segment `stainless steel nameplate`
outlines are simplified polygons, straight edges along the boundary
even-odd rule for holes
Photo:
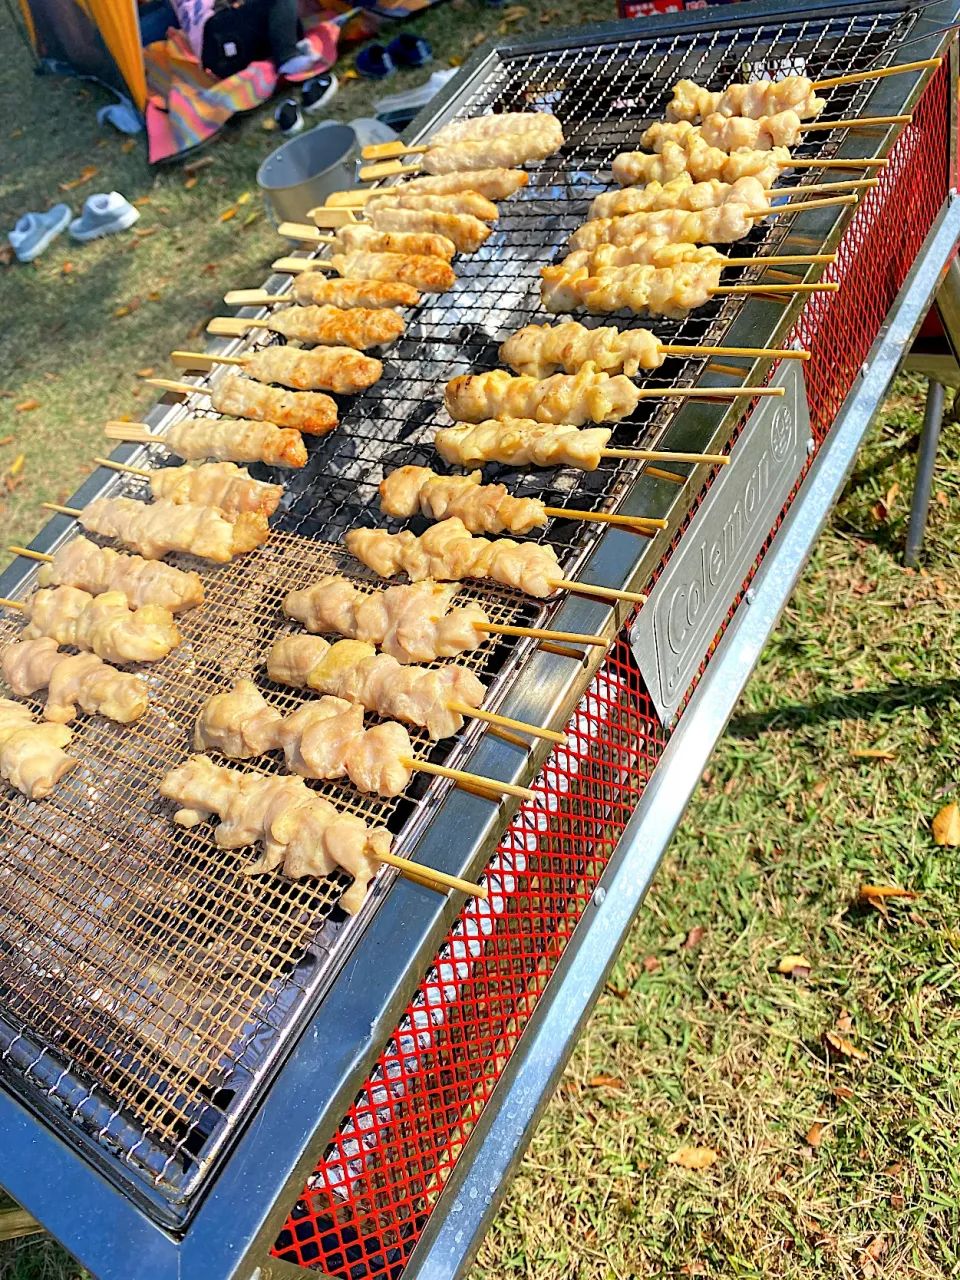
[[[799,361],[783,361],[772,383],[786,387],[783,399],[766,398],[756,407],[732,452],[732,461],[713,482],[707,497],[631,627],[629,641],[661,720],[669,725],[739,589],[790,492],[807,457],[810,425],[804,379]]]

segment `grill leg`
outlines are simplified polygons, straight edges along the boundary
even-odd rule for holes
[[[928,386],[928,391],[921,434],[915,484],[908,527],[904,560],[908,567],[916,568],[926,526],[937,451],[941,428],[945,394],[943,385],[930,379]]]

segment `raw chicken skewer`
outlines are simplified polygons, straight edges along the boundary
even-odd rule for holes
[[[707,116],[699,127],[686,121],[653,123],[641,136],[641,146],[650,151],[659,151],[666,142],[676,142],[682,146],[688,146],[695,142],[701,142],[729,153],[741,150],[769,150],[777,146],[791,147],[796,145],[804,132],[819,130],[829,131],[861,127],[886,126],[901,123],[909,123],[912,117],[908,115],[869,117],[804,125],[793,110],[785,110],[773,115],[753,119],[740,116],[726,116],[716,113]]]
[[[769,150],[749,149],[729,153],[718,148],[709,146],[698,137],[687,138],[687,146],[666,140],[659,154],[637,151],[618,154],[612,162],[613,177],[623,187],[642,185],[655,181],[666,183],[684,174],[689,174],[698,182],[717,180],[732,183],[746,176],[756,177],[766,187],[771,188],[784,169],[819,168],[858,169],[887,166],[887,159],[793,159],[787,147],[776,147]]]
[[[498,793],[532,799],[534,793],[527,788],[443,766],[416,757],[407,729],[393,720],[365,730],[361,705],[327,695],[285,716],[268,704],[252,681],[240,679],[231,691],[211,697],[202,707],[196,723],[194,744],[196,751],[216,750],[232,759],[248,759],[282,748],[288,771],[312,780],[332,780],[346,776],[360,790],[392,799],[404,791],[416,771],[430,773]]]
[[[836,282],[823,282],[768,285],[763,283],[725,286],[719,284],[721,264],[717,259],[701,262],[682,263],[677,267],[658,268],[644,264],[600,269],[592,276],[586,266],[572,272],[562,266],[542,268],[541,299],[546,310],[555,313],[570,312],[581,306],[591,312],[613,312],[627,307],[635,312],[681,319],[691,311],[706,304],[711,297],[738,294],[776,295],[803,292],[835,292],[840,288]]]
[[[402,335],[406,324],[401,316],[388,308],[344,310],[333,306],[299,306],[293,305],[266,317],[249,320],[229,317],[215,317],[207,326],[207,332],[215,336],[242,336],[251,330],[261,328],[278,333],[289,339],[312,345],[343,346],[360,350],[391,344]]]
[[[527,325],[508,338],[499,348],[499,359],[520,375],[543,379],[557,372],[574,373],[590,360],[598,371],[635,376],[640,369],[657,369],[670,355],[741,356],[759,358],[808,360],[810,352],[804,350],[705,346],[662,343],[651,331],[641,328],[623,331],[612,326],[590,329],[571,321],[553,325]]]
[[[768,186],[755,176],[746,175],[731,183],[714,179],[696,182],[687,171],[664,183],[654,181],[639,187],[628,187],[604,193],[594,198],[589,211],[589,220],[626,216],[633,213],[652,212],[668,209],[681,209],[693,212],[722,205],[743,196],[747,203],[754,203],[755,183],[765,190]],[[879,179],[867,178],[783,188],[778,194],[792,196],[830,193],[838,191],[869,188],[878,185]]]
[[[731,243],[748,235],[759,218],[812,209],[853,204],[858,200],[855,194],[844,195],[797,203],[774,205],[770,204],[770,193],[756,183],[750,188],[748,201],[739,197],[749,194],[746,188],[737,193],[739,198],[695,213],[676,208],[590,221],[582,225],[570,237],[568,242],[572,250],[593,249],[602,244],[626,245],[641,235],[656,235],[670,241],[703,244]]]
[[[444,889],[451,888],[486,899],[487,889],[390,853],[390,833],[381,827],[371,828],[358,816],[342,813],[328,801],[310,791],[301,777],[270,776],[219,767],[205,755],[195,755],[163,777],[159,791],[182,806],[173,817],[180,826],[193,827],[216,813],[220,820],[214,835],[217,846],[234,849],[262,841],[265,852],[247,871],[252,875],[280,868],[289,877],[328,876],[340,867],[355,879],[339,902],[352,915],[360,909],[379,862],[394,866],[410,877]]]
[[[275,270],[291,270],[297,274],[291,293],[281,295],[268,293],[262,289],[232,290],[224,296],[225,303],[232,306],[265,305],[285,305],[292,301],[304,305],[333,306],[345,310],[356,308],[365,310],[416,306],[420,300],[420,292],[408,284],[371,279],[327,279],[318,268],[324,259],[283,259],[291,265],[281,268],[274,265]]]
[[[73,655],[61,652],[52,636],[37,638],[6,645],[0,659],[4,679],[14,694],[25,698],[46,687],[48,694],[43,713],[44,720],[67,725],[75,719],[79,709],[90,715],[101,715],[122,724],[131,723],[144,714],[148,705],[147,685],[139,676],[117,670],[90,652]]]
[[[175,350],[170,358],[177,367],[209,370],[220,364],[238,366],[249,377],[261,383],[278,383],[302,392],[325,390],[344,395],[354,394],[368,388],[380,379],[383,369],[380,361],[343,346],[316,346],[309,350],[283,345],[273,345],[238,356],[212,355]]]
[[[79,764],[79,760],[66,754],[63,749],[72,739],[72,730],[61,724],[36,724],[29,708],[8,699],[0,699],[0,776],[14,788],[33,801],[47,797],[62,777]]]
[[[545,506],[541,499],[512,497],[502,484],[483,484],[481,472],[475,471],[466,476],[442,476],[425,467],[405,466],[394,471],[380,483],[381,510],[388,515],[406,519],[422,513],[428,520],[439,521],[451,516],[459,517],[471,533],[524,533],[533,528],[545,526],[549,518],[576,519],[614,524],[643,531],[666,526],[666,521]]]
[[[450,609],[459,588],[442,585],[428,580],[408,586],[398,586],[372,592],[362,592],[349,579],[333,574],[304,589],[290,592],[283,602],[285,615],[300,622],[310,634],[334,633],[375,645],[401,663],[428,662],[470,651],[482,644],[485,634],[510,634],[600,646],[606,643],[597,637],[565,632],[559,633],[539,628],[501,627],[491,623],[484,609],[473,603]]]
[[[646,598],[642,594],[569,581],[563,578],[554,548],[544,544],[520,543],[504,538],[490,540],[472,535],[459,518],[450,517],[431,527],[419,537],[406,530],[394,535],[380,529],[352,529],[346,535],[345,542],[349,551],[381,577],[389,578],[405,572],[413,583],[428,577],[438,580],[488,579],[538,598],[545,598],[562,589],[606,599],[620,599],[642,604]]]
[[[515,377],[501,369],[475,375],[459,375],[447,383],[444,398],[445,409],[456,422],[481,422],[491,418],[525,418],[545,422],[578,426],[588,422],[620,421],[634,412],[641,400],[676,396],[682,398],[734,398],[757,395],[783,395],[783,388],[687,388],[638,388],[624,375],[611,375],[599,372],[589,360],[573,375],[558,374],[543,380],[526,377]]]
[[[622,245],[602,243],[591,249],[579,249],[568,254],[560,264],[560,270],[572,274],[585,268],[591,276],[603,270],[625,266],[644,265],[659,268],[670,268],[689,263],[719,266],[721,270],[744,267],[751,268],[786,265],[801,265],[819,262],[826,263],[836,262],[836,254],[784,255],[759,255],[755,257],[733,258],[723,255],[711,245],[698,245],[690,242],[676,241],[656,232],[641,233]],[[558,268],[545,268],[551,273]]]
[[[558,133],[562,132],[559,120],[550,113],[507,112],[496,114],[490,114],[450,123],[440,128],[430,139],[430,145],[446,147],[460,142],[486,139],[525,131],[530,128],[546,128]]]
[[[452,662],[436,669],[401,663],[364,642],[346,639],[331,644],[318,635],[284,635],[273,644],[267,659],[267,673],[274,682],[297,688],[306,688],[355,703],[384,718],[400,720],[424,728],[434,740],[454,735],[463,727],[465,715],[556,743],[565,744],[565,735],[480,709],[487,690],[474,673]]]
[[[373,199],[396,205],[404,197],[415,194],[446,195],[474,192],[494,201],[506,199],[529,183],[529,175],[525,170],[495,168],[415,178],[392,186],[366,189],[354,188],[347,191],[332,193],[323,208],[350,208],[363,207]]]
[[[816,96],[817,91],[845,84],[858,83],[941,65],[942,58],[931,59],[884,68],[869,72],[844,75],[815,82],[804,76],[791,75],[779,80],[762,79],[743,84],[733,84],[723,91],[712,92],[689,80],[680,80],[673,87],[673,97],[666,110],[668,121],[694,120],[717,112],[725,116],[741,116],[755,119],[789,109],[805,119],[816,117],[827,106],[826,101]]]
[[[123,593],[112,591],[95,596],[74,587],[63,586],[51,589],[40,589],[21,602],[0,598],[0,604],[21,611],[29,622],[22,635],[28,640],[41,636],[51,637],[58,644],[92,652],[105,661],[115,663],[159,661],[180,644],[182,639],[171,612],[156,605],[146,605],[131,610]]]
[[[566,466],[589,471],[597,469],[603,457],[645,461],[665,461],[726,465],[730,459],[725,455],[689,453],[659,450],[609,449],[605,447],[612,433],[610,428],[581,429],[567,424],[547,424],[526,419],[506,418],[489,420],[476,424],[461,423],[437,432],[433,443],[441,457],[450,464],[471,467],[488,462],[498,462],[506,465],[547,467]]]
[[[111,440],[134,443],[157,444],[185,460],[200,461],[207,458],[238,463],[263,462],[268,465],[284,468],[301,468],[306,464],[307,454],[301,433],[295,429],[278,427],[274,424],[224,418],[185,418],[174,424],[165,435],[154,435],[146,424],[115,421],[106,423],[105,434]]]
[[[192,504],[217,507],[228,515],[237,515],[243,512],[258,512],[269,518],[276,510],[283,493],[283,487],[258,481],[232,462],[217,462],[205,463],[198,467],[183,466],[152,469],[139,468],[96,456],[94,460],[98,465],[149,480],[152,498],[167,500],[179,505]]]
[[[121,541],[147,559],[159,559],[170,551],[177,551],[223,563],[260,545],[269,535],[269,526],[264,515],[257,513],[242,513],[232,521],[216,508],[189,504],[176,505],[164,499],[148,505],[128,498],[100,498],[79,509],[48,503],[43,508],[76,517],[85,530]]]
[[[111,591],[121,592],[133,608],[155,604],[174,613],[184,612],[204,602],[203,583],[196,572],[187,572],[156,560],[147,560],[138,555],[126,555],[108,547],[99,547],[81,535],[62,545],[52,556],[17,546],[9,547],[10,552],[45,563],[38,573],[38,583],[41,588],[66,585],[78,588],[95,596]]]
[[[199,385],[160,378],[146,379],[150,385],[182,394],[209,397],[213,410],[228,417],[239,417],[297,429],[304,433],[323,435],[338,426],[337,404],[327,395],[316,392],[284,390],[229,373],[210,388]]]

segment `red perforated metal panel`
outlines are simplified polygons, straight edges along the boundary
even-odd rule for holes
[[[521,806],[487,871],[490,902],[468,901],[292,1213],[274,1247],[274,1255],[334,1277],[399,1276],[472,1130],[551,976],[667,741],[625,640],[614,645],[569,726],[569,745],[554,752],[535,784],[536,798]],[[813,353],[805,368],[812,425],[817,446],[822,443],[943,203],[948,188],[949,82],[946,64],[930,82],[876,187],[860,203],[826,275],[843,283],[838,295],[813,295],[792,335]],[[676,546],[710,488],[705,484],[670,549]],[[758,558],[758,566],[790,505],[788,501]],[[757,565],[730,606],[729,622]],[[704,670],[722,630],[704,657]]]

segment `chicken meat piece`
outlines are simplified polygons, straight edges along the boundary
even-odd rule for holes
[[[755,119],[776,114],[785,110],[792,110],[802,119],[812,119],[821,113],[827,105],[824,99],[817,97],[812,81],[804,76],[788,76],[775,82],[767,79],[732,85],[724,92],[711,92],[688,80],[680,80],[673,88],[673,97],[666,110],[668,120],[685,120],[694,122],[715,113],[733,117],[739,116]]]
[[[489,579],[540,598],[552,595],[562,574],[553,547],[533,543],[520,544],[508,539],[489,540],[473,536],[459,519],[451,517],[434,525],[418,538],[408,532],[392,535],[382,530],[361,529],[348,531],[345,543],[352,554],[379,573],[383,567],[391,570],[388,576],[405,571],[413,582],[426,578],[457,581],[466,578]]]
[[[48,690],[43,716],[53,723],[68,724],[75,719],[79,709],[88,714],[98,714],[122,724],[131,723],[144,714],[149,703],[146,683],[139,676],[116,670],[93,653],[67,654],[60,651],[52,637],[40,637],[6,646],[0,660],[5,681],[17,696],[29,696],[44,688]]]
[[[182,639],[171,612],[158,606],[146,604],[135,610],[130,609],[126,598],[121,592],[107,591],[95,597],[74,587],[64,586],[38,590],[24,602],[24,616],[29,620],[23,634],[27,640],[42,636],[51,637],[59,644],[93,652],[105,661],[116,663],[160,661],[180,643]]]
[[[496,223],[500,217],[496,203],[475,190],[466,190],[452,194],[443,194],[415,191],[410,193],[403,188],[386,188],[383,194],[374,193],[364,206],[365,213],[372,219],[385,210],[439,214],[457,217],[471,217],[486,223]]]
[[[560,149],[564,141],[562,129],[556,118],[543,115],[543,121],[533,120],[520,132],[512,132],[486,138],[469,139],[443,146],[432,145],[422,158],[423,167],[430,174],[441,174],[491,168],[516,168],[526,163],[542,161]]]
[[[548,128],[563,134],[559,119],[549,113],[517,112],[494,113],[452,122],[442,127],[430,137],[430,145],[444,147],[465,141],[473,141],[499,137],[504,135],[522,133],[529,129]]]
[[[208,459],[246,463],[261,461],[267,465],[295,469],[303,467],[307,460],[307,452],[300,431],[289,428],[281,428],[270,422],[255,422],[226,418],[188,418],[175,423],[161,442],[171,452],[188,461]]]
[[[359,910],[379,866],[378,855],[389,852],[390,836],[383,828],[370,828],[359,816],[342,814],[329,802],[308,789],[302,778],[269,776],[219,767],[205,755],[195,755],[163,777],[159,788],[162,795],[182,806],[173,817],[179,825],[193,826],[214,814],[220,819],[214,838],[220,847],[237,848],[262,841],[263,855],[248,870],[252,875],[281,867],[288,877],[327,876],[339,866],[354,878],[354,883],[341,898],[341,905],[351,914]]]
[[[233,373],[220,378],[210,393],[213,410],[224,415],[251,419],[289,428],[295,428],[304,433],[322,435],[337,427],[338,415],[336,403],[328,396],[317,392],[283,390]],[[269,351],[285,351],[289,348],[275,347]]]
[[[286,337],[310,345],[343,346],[361,350],[376,346],[386,346],[397,340],[404,332],[405,322],[398,313],[388,308],[357,308],[346,310],[328,305],[318,306],[291,306],[277,312],[263,322],[265,327]]]
[[[715,113],[707,116],[699,127],[687,121],[654,123],[641,136],[641,146],[652,152],[660,152],[667,143],[675,143],[688,150],[698,142],[729,153],[741,150],[769,150],[775,147],[793,147],[801,140],[802,122],[795,112],[787,110],[772,116],[753,119],[737,116],[731,117]]]
[[[297,303],[305,305],[331,305],[343,309],[359,308],[366,309],[378,309],[416,306],[420,301],[420,292],[410,284],[380,279],[330,279],[318,270],[306,270],[297,276],[293,284],[292,296]]]
[[[460,424],[437,432],[434,443],[439,454],[450,464],[467,467],[486,462],[497,462],[513,466],[536,466],[543,467],[566,466],[589,471],[596,470],[612,433],[608,428],[579,429],[573,426],[542,423],[526,419],[487,420],[478,424]]]
[[[256,481],[247,471],[232,462],[209,462],[195,468],[188,466],[161,468],[151,473],[150,482],[152,496],[156,499],[164,499],[178,505],[191,504],[216,507],[229,515],[237,515],[243,512],[259,512],[268,517],[276,511],[283,494],[283,486]]]
[[[541,273],[543,280],[541,295],[545,308],[552,312],[567,312],[582,307],[594,313],[612,312],[625,308],[640,314],[661,315],[678,319],[706,303],[719,285],[723,258],[708,262],[688,263],[672,268],[656,268],[647,264],[603,269],[593,275],[585,268],[570,273],[562,267],[546,268]]]
[[[755,180],[748,180],[734,187],[736,194],[720,205],[695,212],[678,209],[659,210],[590,221],[582,225],[570,236],[569,243],[572,250],[593,249],[602,244],[626,245],[640,236],[659,236],[673,242],[698,243],[730,243],[747,235],[756,223],[755,213],[767,214],[771,207],[767,191]]]
[[[170,551],[177,551],[223,563],[260,545],[268,538],[270,530],[266,518],[260,513],[244,512],[232,520],[216,508],[189,504],[176,504],[163,500],[148,504],[125,498],[100,498],[84,507],[79,519],[81,526],[87,531],[115,538],[136,550],[146,559],[159,559]]]
[[[343,346],[335,347],[316,346],[308,351],[290,346],[272,345],[244,356],[243,370],[250,377],[265,383],[279,383],[302,392],[326,390],[345,395],[353,394],[374,384],[382,375],[383,366],[380,361]]]
[[[300,688],[306,686],[326,695],[345,699],[385,718],[396,719],[424,728],[436,740],[457,733],[463,727],[463,715],[451,705],[456,703],[475,708],[481,705],[486,692],[482,683],[471,671],[452,663],[436,669],[400,664],[396,658],[376,651],[370,643],[346,639],[331,645],[314,636],[285,636],[276,642],[268,657],[268,672],[273,680]]]
[[[439,521],[451,516],[458,516],[472,533],[522,533],[547,524],[547,517],[542,499],[514,498],[502,484],[483,485],[481,471],[475,471],[467,476],[440,476],[428,468],[409,466],[394,471],[380,484],[381,510],[386,514],[406,518],[421,513],[429,520]]]
[[[62,724],[36,724],[28,708],[7,699],[0,699],[0,777],[31,800],[42,799],[49,795],[62,777],[80,763],[77,759],[66,754],[63,749],[72,740],[72,730]]]
[[[362,250],[369,252],[392,252],[404,254],[434,256],[449,262],[457,251],[454,242],[444,234],[408,225],[398,228],[381,226],[375,218],[371,223],[348,223],[336,229],[335,236],[338,249],[343,252]]]
[[[408,731],[397,722],[388,722],[374,727],[359,735],[350,748],[348,756],[348,771],[351,781],[359,790],[388,798],[398,796],[412,779],[413,771],[409,764],[414,754]]]
[[[122,592],[133,609],[148,604],[158,605],[175,613],[184,612],[204,602],[204,591],[202,582],[197,572],[186,572],[155,560],[146,560],[139,556],[120,553],[112,548],[98,546],[82,536],[78,536],[54,552],[52,561],[41,566],[38,575],[39,587],[72,586],[96,596],[109,590]]]
[[[349,579],[332,574],[305,588],[290,591],[283,600],[283,611],[286,616],[301,623],[307,631],[316,634],[330,633],[356,639],[357,622],[356,615],[357,606],[365,596]],[[368,637],[374,643],[378,643],[373,637]]]
[[[194,749],[199,752],[214,750],[233,759],[249,759],[275,749],[279,744],[277,739],[278,729],[283,719],[282,715],[268,704],[252,681],[241,678],[229,692],[214,695],[205,702],[198,716],[194,732]]]
[[[643,265],[659,268],[671,268],[685,264],[710,263],[723,268],[727,261],[713,245],[698,245],[688,242],[673,242],[656,233],[642,234],[623,245],[601,244],[592,249],[577,250],[567,255],[560,264],[563,270],[575,275],[584,268],[591,277],[600,271],[615,267]]]
[[[589,329],[576,322],[567,322],[554,325],[528,325],[516,332],[500,347],[499,358],[519,375],[542,380],[557,372],[574,373],[589,361],[596,369],[608,373],[622,373],[632,378],[642,369],[657,369],[663,362],[662,344],[652,332],[643,328],[623,331],[611,326]]]
[[[341,277],[364,279],[409,285],[425,293],[443,292],[451,288],[457,278],[449,263],[435,257],[389,253],[371,253],[356,251],[346,254],[334,254],[328,260]]]
[[[529,176],[525,171],[516,169],[493,168],[460,173],[419,177],[391,186],[376,189],[375,196],[376,200],[390,200],[410,194],[424,194],[439,195],[458,194],[469,191],[479,194],[493,202],[508,198],[528,184]]]
[[[765,188],[770,188],[790,162],[790,153],[787,147],[777,147],[767,151],[747,150],[730,153],[707,145],[700,137],[689,139],[687,147],[667,141],[658,155],[641,152],[623,153],[615,157],[612,165],[614,178],[622,187],[641,186],[657,181],[665,185],[684,174],[689,174],[697,183],[714,180],[732,183],[745,176],[756,177]]]
[[[747,176],[733,183],[722,182],[716,179],[696,183],[688,172],[664,184],[653,182],[641,187],[628,187],[597,196],[590,206],[589,221],[626,216],[635,213],[656,212],[668,209],[681,209],[692,212],[715,207],[730,201],[742,200],[751,205],[760,197],[753,185],[758,180]],[[767,189],[759,183],[761,190]]]
[[[587,422],[619,421],[634,412],[641,398],[637,388],[624,376],[598,372],[591,362],[586,362],[575,375],[558,374],[543,380],[514,376],[501,369],[477,375],[459,375],[446,384],[444,399],[445,409],[456,422],[481,422],[491,418],[525,418],[545,422],[581,425]]]
[[[492,234],[492,229],[486,222],[468,214],[390,207],[373,209],[369,214],[371,224],[384,233],[428,232],[444,238],[455,245],[458,252],[469,255],[475,253]]]
[[[287,770],[306,778],[333,780],[348,776],[348,759],[355,744],[364,734],[363,707],[340,698],[325,696],[308,702],[282,720],[277,736],[277,745],[283,748]]]

